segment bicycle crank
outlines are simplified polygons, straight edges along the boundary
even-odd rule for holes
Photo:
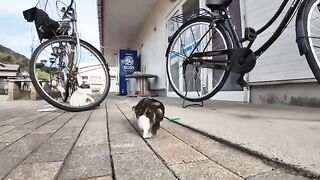
[[[251,49],[247,48],[238,48],[240,49],[235,49],[229,50],[229,55],[231,63],[230,62],[231,67],[231,71],[234,72],[238,73],[243,74],[250,72],[255,66],[256,62],[256,58],[253,51]]]

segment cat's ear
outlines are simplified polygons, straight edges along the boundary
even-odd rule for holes
[[[136,106],[133,106],[132,109],[132,111],[134,111]]]

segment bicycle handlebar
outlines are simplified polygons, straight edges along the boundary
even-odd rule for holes
[[[74,0],[71,0],[71,2],[69,6],[68,5],[68,10],[71,6],[72,7]]]
[[[67,15],[71,15],[73,14],[69,11],[73,11],[74,9],[73,10],[72,6],[74,2],[74,0],[71,0],[71,1],[67,8],[64,12],[63,16],[61,17],[65,18],[63,17],[67,17]]]

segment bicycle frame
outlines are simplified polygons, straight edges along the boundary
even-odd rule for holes
[[[305,54],[307,50],[304,40],[305,34],[302,23],[302,15],[305,4],[310,0],[294,0],[287,11],[284,17],[278,26],[275,31],[267,41],[254,52],[255,57],[257,58],[261,56],[280,36],[287,26],[291,21],[295,14],[297,13],[296,22],[297,41],[299,50],[301,55]],[[230,37],[234,43],[232,49],[243,48],[243,44],[241,43],[248,41],[248,39],[240,39],[237,33],[233,23],[232,18],[228,10],[225,11],[218,13],[221,15],[216,15],[212,14],[208,17],[212,19],[212,24],[210,28],[206,31],[200,40],[195,47],[197,47],[202,39],[214,28],[214,24],[220,23],[224,23],[230,32]],[[288,4],[289,0],[283,0],[283,1],[279,8],[270,20],[262,27],[256,31],[257,35],[261,34],[263,32],[271,26],[280,15]],[[195,53],[194,52],[196,48],[190,53],[195,57],[201,58],[203,56],[213,55],[213,56],[222,54],[218,51],[207,52],[203,53],[199,52]],[[250,48],[253,42],[249,42],[251,43],[245,48]],[[169,50],[168,48],[165,55],[168,56]],[[201,59],[202,62],[205,59]]]
[[[78,64],[79,62],[78,58],[80,53],[80,36],[77,29],[77,19],[76,2],[73,0],[71,0],[71,1],[67,8],[63,11],[61,10],[64,13],[62,17],[63,21],[70,22],[71,24],[71,31],[72,29],[71,36],[73,36],[76,40],[76,45],[71,44],[71,48],[73,52],[72,52],[68,58],[76,61],[70,61],[67,67],[70,69],[68,75],[68,79],[70,79],[72,74],[74,74],[73,71],[75,71],[74,66]],[[75,54],[73,50],[73,49],[75,49]],[[63,20],[66,19],[68,20]]]
[[[290,6],[284,17],[278,26],[275,31],[271,36],[262,46],[257,49],[254,53],[257,58],[261,56],[278,38],[287,27],[290,22],[295,14],[299,10],[303,3],[305,3],[309,0],[294,0]],[[246,39],[242,40],[239,38],[234,28],[232,27],[234,27],[231,16],[228,12],[226,12],[225,17],[228,27],[231,31],[231,38],[234,40],[232,41],[238,43],[236,44],[235,44],[237,48],[242,47],[243,47],[241,42],[246,41],[248,41]],[[280,6],[278,10],[270,20],[262,27],[258,30],[257,31],[257,35],[261,34],[263,32],[271,26],[283,11],[289,1],[290,0],[284,0]],[[296,19],[300,19],[301,14],[299,12]],[[300,26],[296,28],[301,28]]]

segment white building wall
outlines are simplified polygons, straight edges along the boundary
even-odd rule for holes
[[[130,48],[137,50],[141,53],[141,68],[144,73],[148,73],[155,74],[159,76],[158,82],[153,85],[152,88],[167,88],[166,71],[166,61],[165,54],[168,42],[167,41],[167,29],[166,25],[168,18],[178,10],[186,0],[179,0],[172,2],[168,0],[164,1],[161,0],[157,3],[152,12],[146,19],[144,24],[141,28],[139,33],[133,42],[131,42]],[[285,31],[273,45],[257,60],[257,64],[253,71],[249,73],[249,79],[250,83],[279,82],[289,80],[299,80],[296,82],[304,82],[302,80],[314,78],[305,58],[300,56],[298,50],[295,40],[295,17]],[[274,14],[282,2],[282,0],[265,0],[261,1],[253,0],[241,0],[242,27],[248,26],[253,27],[257,30],[267,22]],[[272,26],[258,37],[252,48],[255,50],[263,44],[271,35],[279,24],[288,7],[284,11],[284,12]],[[205,0],[200,0],[200,6],[205,7]],[[292,0],[290,0],[288,4],[292,4]]]
[[[257,60],[257,64],[255,68],[249,74],[249,80],[251,83],[260,82],[266,82],[284,80],[289,80],[306,79],[313,78],[313,75],[309,67],[305,58],[300,56],[296,42],[295,29],[295,17],[288,27],[274,44]],[[244,16],[246,26],[254,27],[257,30],[265,24],[273,15],[275,13],[282,2],[282,0],[265,0],[261,1],[253,0],[244,0],[242,3],[242,13]],[[263,33],[259,36],[254,44],[253,49],[254,50],[261,46],[263,42],[267,40],[275,30],[280,21],[284,15],[284,12],[278,19],[274,25],[272,25],[270,29]],[[292,3],[292,0],[290,0],[288,5]],[[286,11],[289,6],[284,10]]]
[[[186,0],[179,0],[172,2],[169,0],[160,0],[156,5],[152,12],[147,18],[144,25],[141,28],[140,32],[135,40],[131,44],[131,49],[137,49],[141,54],[141,66],[142,72],[147,73],[158,75],[158,82],[154,83],[151,88],[166,88],[166,61],[165,54],[168,42],[166,36],[167,38],[167,29],[166,27],[167,19],[171,13],[176,9],[178,5],[182,4]]]

